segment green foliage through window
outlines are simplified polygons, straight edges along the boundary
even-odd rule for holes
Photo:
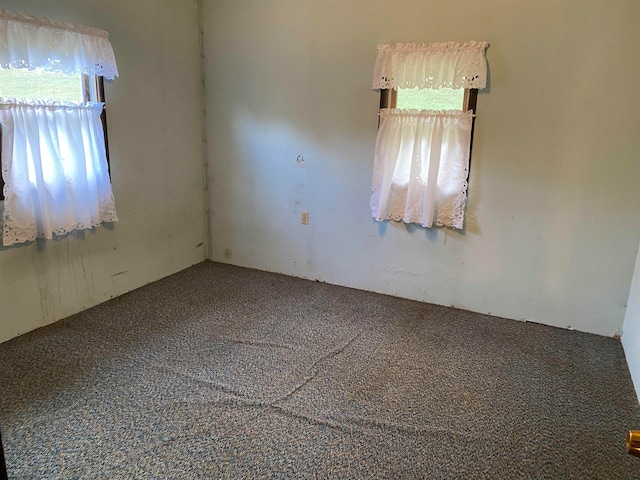
[[[397,92],[397,99],[396,108],[403,109],[434,110],[462,110],[464,101],[464,89],[453,89],[445,88],[437,89],[399,88]]]
[[[50,100],[83,102],[83,84],[81,74],[67,75],[56,72],[48,72],[41,69],[32,70],[11,68],[9,69],[0,69],[0,96],[6,99],[13,98],[33,100]]]

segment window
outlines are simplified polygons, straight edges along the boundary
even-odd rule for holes
[[[470,42],[463,44],[448,42],[425,45],[405,44],[379,45],[372,88],[381,90],[380,122],[375,151],[371,204],[372,215],[378,221],[393,220],[419,224],[425,227],[442,226],[463,229],[472,130],[478,90],[486,85],[486,63],[484,52],[488,44],[484,42]]]
[[[0,47],[0,114],[2,161],[2,175],[5,195],[2,235],[4,245],[27,242],[40,237],[49,239],[75,230],[92,228],[104,222],[117,221],[107,162],[106,119],[104,111],[104,78],[113,79],[118,73],[112,48],[104,31],[0,10],[0,31],[6,34]]]
[[[464,111],[473,110],[475,114],[478,89],[462,89],[442,88],[437,90],[431,89],[407,88],[399,88],[397,89],[381,89],[381,97],[380,108],[416,109],[419,110],[460,110]]]
[[[70,102],[91,102],[96,103],[105,102],[104,89],[104,80],[102,76],[82,74],[78,73],[69,75],[58,72],[50,72],[40,68],[32,70],[18,69],[10,67],[5,69],[0,68],[0,98],[8,99],[17,98],[31,100]],[[109,161],[106,116],[106,109],[101,112],[101,119],[103,126],[107,165]],[[4,178],[0,174],[0,200],[4,199]]]
[[[80,102],[90,100],[84,96],[83,82],[83,76],[79,73],[67,75],[63,73],[46,71],[41,68],[32,70],[9,67],[0,69],[0,96],[7,99],[12,98],[24,98],[29,100],[46,99],[51,100]]]

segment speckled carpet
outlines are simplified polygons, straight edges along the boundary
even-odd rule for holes
[[[640,427],[640,413],[620,343],[609,338],[502,319],[263,272],[206,262],[59,322],[0,345],[0,423],[10,479],[161,479],[354,478],[621,479],[640,478],[640,460],[625,453],[626,430]]]

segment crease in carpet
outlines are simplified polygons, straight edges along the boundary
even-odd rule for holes
[[[626,431],[640,422],[640,412],[619,342],[591,335],[518,322],[277,275],[207,262],[54,324],[0,345],[0,420],[10,479],[65,479],[334,478],[502,478],[623,479],[640,478],[638,463],[623,449]]]

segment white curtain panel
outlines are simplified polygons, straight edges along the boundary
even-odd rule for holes
[[[473,112],[382,109],[380,113],[380,125],[376,142],[371,204],[372,215],[378,221],[393,220],[419,224],[425,227],[444,226],[463,229]]]
[[[108,33],[102,30],[15,13],[0,9],[0,68],[26,68],[31,70],[37,68],[69,74],[99,75],[113,80],[118,74],[113,50],[108,38]]]
[[[35,102],[9,101],[0,99],[0,123],[3,129],[2,148],[2,171],[5,182],[5,197],[3,235],[3,242],[5,246],[34,240],[38,237],[50,239],[55,235],[62,235],[74,230],[89,229],[105,222],[114,222],[118,220],[115,209],[105,152],[104,134],[100,116],[103,105],[33,101]]]
[[[386,44],[379,45],[376,60],[373,81],[373,89],[417,88],[445,88],[464,89],[468,88],[481,89],[486,88],[487,70],[485,53],[488,43],[471,41],[466,43],[448,42],[425,44],[407,44],[399,43],[393,46]]]

